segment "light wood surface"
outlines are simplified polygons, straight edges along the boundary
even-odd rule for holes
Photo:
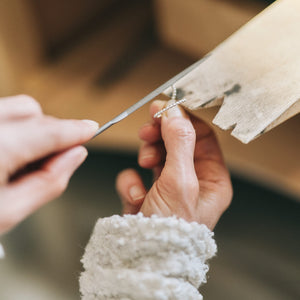
[[[279,0],[244,26],[209,54],[208,58],[200,65],[175,84],[187,100],[183,105],[192,110],[196,110],[205,107],[209,107],[222,104],[220,109],[213,121],[217,125],[224,130],[233,129],[232,135],[246,144],[250,141],[294,115],[300,112],[300,57],[300,0]],[[170,88],[165,92],[170,94]]]

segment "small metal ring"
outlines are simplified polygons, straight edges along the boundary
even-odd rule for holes
[[[182,99],[177,101],[169,105],[158,112],[154,115],[154,118],[160,118],[164,112],[172,108],[185,102],[187,100],[184,98]]]

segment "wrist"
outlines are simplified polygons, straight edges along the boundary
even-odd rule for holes
[[[104,295],[117,298],[122,295],[132,299],[170,299],[174,300],[181,299],[203,299],[197,290],[200,284],[206,282],[206,274],[209,269],[205,261],[216,254],[216,245],[213,239],[213,234],[205,225],[201,225],[195,222],[191,223],[175,217],[162,218],[155,216],[148,218],[139,213],[138,215],[113,216],[109,218],[100,219],[97,223],[82,260],[85,270],[80,279],[81,292],[84,299],[88,299],[89,295],[97,295],[96,299],[100,299]],[[114,284],[118,281],[117,286]]]

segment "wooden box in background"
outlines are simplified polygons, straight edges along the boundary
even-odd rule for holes
[[[266,7],[266,3],[262,1],[234,0],[155,0],[155,4],[157,27],[161,38],[165,43],[182,51],[194,57],[200,57],[212,50],[219,44],[261,11]]]

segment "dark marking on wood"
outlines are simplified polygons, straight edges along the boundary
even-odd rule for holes
[[[176,100],[180,100],[184,98],[187,95],[193,94],[192,93],[191,91],[187,92],[186,92],[181,88],[177,88],[176,86]],[[172,96],[172,91],[167,95],[171,98]]]
[[[179,100],[184,98],[186,94],[186,93],[183,89],[179,88],[177,90],[177,99]]]
[[[229,96],[236,93],[239,93],[241,89],[241,85],[239,84],[235,84],[231,89],[224,92],[225,97],[226,96]]]

